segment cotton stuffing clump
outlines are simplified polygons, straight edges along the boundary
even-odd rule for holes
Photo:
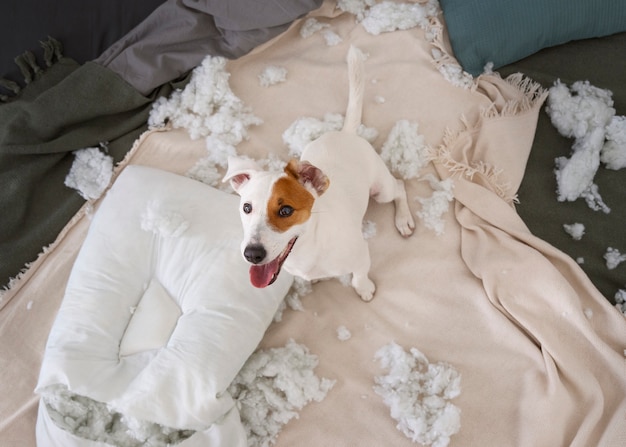
[[[185,219],[183,215],[175,211],[164,209],[162,204],[155,200],[148,202],[145,210],[141,216],[141,226],[142,230],[147,231],[166,238],[173,237],[179,237],[189,228],[189,222]]]
[[[563,227],[566,233],[567,233],[575,240],[581,240],[583,236],[585,233],[585,227],[583,224],[579,223],[575,223],[571,224],[564,224]]]
[[[267,66],[262,72],[259,76],[260,85],[264,87],[268,87],[286,81],[287,75],[287,69],[283,67],[277,66]]]
[[[316,18],[309,18],[305,20],[300,29],[300,36],[303,38],[308,38],[317,32],[325,28],[329,28],[331,26],[328,24],[319,22]]]
[[[230,89],[229,80],[230,74],[225,70],[226,58],[207,56],[200,65],[193,71],[190,82],[184,89],[175,91],[168,99],[162,98],[156,101],[151,111],[148,122],[151,127],[162,127],[168,122],[175,128],[185,128],[192,139],[213,135],[230,144],[235,145],[247,138],[247,128],[251,125],[257,125],[262,122],[259,118],[253,115],[250,110]]]
[[[235,398],[248,439],[248,447],[268,447],[274,443],[283,426],[293,418],[298,418],[298,411],[311,402],[323,400],[335,382],[315,375],[314,370],[318,363],[317,357],[311,354],[305,346],[290,340],[285,347],[257,351],[251,355],[227,391]]]
[[[626,254],[621,254],[619,250],[612,247],[609,247],[603,257],[605,258],[607,269],[611,270],[615,269],[618,265],[626,260]]]
[[[338,131],[343,127],[344,119],[343,115],[334,113],[326,113],[322,120],[311,117],[303,117],[296,120],[283,132],[282,137],[283,141],[289,148],[289,155],[295,157],[299,157],[307,145],[327,132]],[[358,134],[369,142],[371,142],[377,138],[378,133],[375,129],[366,127],[362,124],[358,130]]]
[[[49,386],[42,395],[42,404],[46,405],[49,415],[56,425],[80,438],[122,447],[137,447],[149,445],[155,447],[167,447],[172,446],[188,438],[195,433],[191,430],[180,430],[145,421],[130,418],[114,411],[105,404],[71,392],[64,386]]]
[[[424,141],[424,137],[418,133],[418,124],[407,120],[400,120],[394,125],[381,149],[380,155],[390,169],[406,180],[418,177],[421,170],[430,160],[428,147]]]
[[[360,22],[368,33],[375,35],[386,32],[392,32],[398,30],[405,30],[419,26],[426,29],[430,18],[436,16],[439,11],[439,3],[435,0],[429,0],[425,3],[399,3],[388,1],[384,1],[374,5],[365,13],[365,18]]]
[[[355,15],[358,21],[362,21],[365,17],[366,13],[368,9],[376,4],[376,0],[338,0],[337,4],[337,8],[345,12]]]
[[[615,113],[613,106],[612,93],[608,90],[601,89],[593,86],[587,81],[580,81],[573,83],[570,89],[558,79],[550,89],[547,104],[546,111],[549,115],[552,123],[562,135],[571,138],[582,138],[591,130],[598,127],[604,128],[610,121]]]
[[[105,154],[97,147],[92,147],[78,150],[74,152],[74,161],[68,174],[65,179],[64,184],[69,187],[77,190],[80,195],[86,200],[94,200],[99,198],[108,186],[113,175],[113,158]]]
[[[555,172],[557,183],[557,197],[559,201],[573,201],[582,197],[591,209],[607,213],[611,210],[603,201],[594,179],[601,162],[611,169],[619,169],[626,166],[626,120],[622,117],[615,117],[611,91],[595,87],[587,81],[577,81],[569,88],[558,80],[550,89],[546,109],[554,126],[564,136],[575,139],[570,157],[557,157]]]
[[[626,290],[624,289],[620,289],[615,295],[615,302],[616,302],[615,306],[618,311],[620,311],[626,318]]]
[[[412,441],[435,447],[445,447],[450,443],[450,438],[460,430],[460,410],[449,401],[461,393],[460,383],[461,377],[457,371],[445,363],[432,363],[418,350],[414,348],[407,352],[393,341],[379,350],[374,356],[388,373],[375,378],[376,385],[374,389],[383,399],[386,405],[389,406],[392,418],[397,421],[397,428]]]
[[[603,147],[602,147],[600,159],[609,169],[618,170],[626,167],[626,116],[614,116],[609,124],[606,128],[606,141]]]
[[[437,235],[444,234],[444,224],[443,215],[449,210],[450,202],[454,199],[453,190],[454,184],[451,179],[441,181],[431,175],[424,177],[430,184],[433,191],[432,197],[424,198],[419,197],[415,199],[422,205],[421,210],[415,213],[422,221],[427,228],[434,230]]]

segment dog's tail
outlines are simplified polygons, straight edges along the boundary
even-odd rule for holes
[[[361,123],[365,80],[364,79],[364,55],[359,49],[351,44],[347,57],[349,85],[349,96],[345,119],[342,131],[356,133]]]

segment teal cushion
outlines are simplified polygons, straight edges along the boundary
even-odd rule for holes
[[[605,36],[626,30],[626,0],[440,0],[441,5],[454,54],[464,70],[475,76],[483,72],[485,65],[491,61],[494,65],[494,69],[519,60],[542,49],[575,40]]]

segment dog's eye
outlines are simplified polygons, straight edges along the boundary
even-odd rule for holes
[[[249,203],[244,203],[242,208],[244,213],[247,214],[251,213],[252,211],[252,205]]]
[[[292,215],[294,211],[294,210],[291,206],[287,205],[284,205],[279,209],[278,214],[281,217],[288,217]]]

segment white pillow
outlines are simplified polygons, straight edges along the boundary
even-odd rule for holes
[[[293,280],[286,272],[269,288],[257,289],[250,285],[248,268],[239,251],[242,233],[238,210],[238,198],[187,178],[148,167],[128,166],[118,178],[98,209],[72,271],[62,305],[49,336],[36,391],[42,395],[61,386],[73,393],[107,404],[110,408],[130,418],[157,423],[171,428],[205,431],[233,409],[234,403],[226,389],[258,344]]]

